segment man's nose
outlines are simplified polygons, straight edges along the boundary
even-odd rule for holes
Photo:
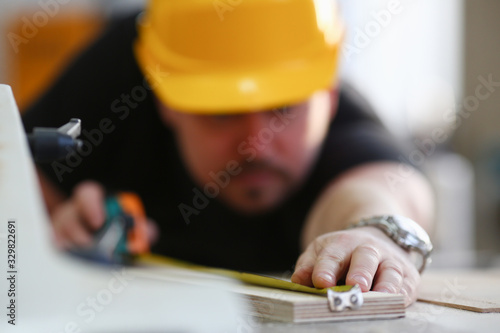
[[[271,129],[269,125],[269,116],[267,112],[256,112],[247,115],[245,121],[245,132],[246,138],[250,145],[254,147],[259,155],[272,155],[274,150],[274,143],[276,134]]]
[[[266,119],[267,121],[267,118],[264,112],[257,112],[253,113],[250,113],[246,115],[245,120],[245,128],[248,136],[257,136],[262,135],[262,131],[265,131],[265,129],[268,125]]]

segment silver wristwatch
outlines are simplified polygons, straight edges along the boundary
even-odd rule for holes
[[[428,235],[423,228],[414,221],[406,217],[397,215],[381,215],[363,219],[356,223],[350,225],[349,228],[368,226],[373,226],[378,228],[381,230],[395,242],[405,250],[409,252],[417,253],[421,255],[421,263],[417,264],[420,273],[422,273],[427,264],[431,262],[430,255],[433,249],[433,246]]]

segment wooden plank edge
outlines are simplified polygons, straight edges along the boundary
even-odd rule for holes
[[[427,299],[423,299],[419,298],[418,301],[421,302],[452,308],[469,311],[479,313],[500,313],[500,308],[496,308],[494,307],[490,308],[486,308],[476,307],[470,305],[451,303]]]
[[[366,307],[356,310],[348,310],[344,312],[330,312],[325,305],[320,306],[320,312],[315,309],[309,309],[309,312],[302,309],[293,308],[290,303],[284,302],[279,302],[273,303],[273,300],[257,297],[245,296],[243,297],[248,300],[250,304],[249,314],[267,319],[280,321],[297,323],[316,322],[343,321],[363,320],[384,319],[393,319],[405,317],[405,308],[403,302],[399,304],[390,304],[386,306],[378,305]]]

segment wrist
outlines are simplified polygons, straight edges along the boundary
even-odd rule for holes
[[[428,263],[429,264],[431,260],[430,257],[433,247],[429,237],[422,227],[412,220],[403,216],[395,215],[380,215],[362,219],[348,226],[348,229],[362,227],[375,227],[381,231],[404,250],[409,253],[416,264],[418,270],[421,274]]]

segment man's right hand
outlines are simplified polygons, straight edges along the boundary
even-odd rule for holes
[[[100,184],[90,181],[86,181],[75,187],[72,197],[64,202],[55,209],[52,214],[52,219],[54,228],[56,244],[63,249],[67,249],[73,247],[83,247],[91,245],[94,233],[105,223],[105,209],[104,205],[105,195],[105,190]]]

